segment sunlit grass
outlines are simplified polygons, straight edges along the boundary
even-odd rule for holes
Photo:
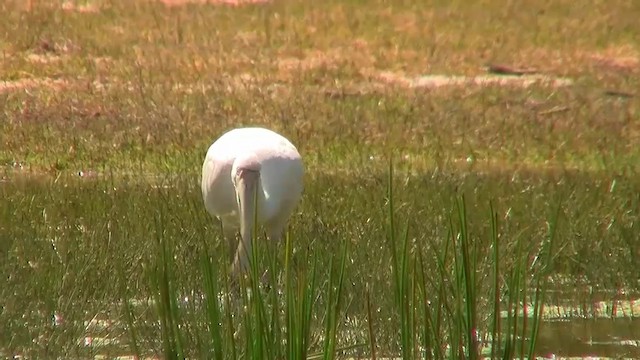
[[[383,357],[403,353],[408,357],[470,356],[469,344],[477,343],[478,350],[517,355],[534,351],[522,338],[533,339],[539,328],[535,315],[557,316],[555,306],[540,307],[545,299],[570,307],[573,314],[590,314],[591,298],[555,300],[557,295],[542,294],[546,282],[548,290],[581,291],[588,286],[603,289],[624,288],[632,299],[637,283],[633,212],[637,211],[634,180],[619,178],[613,193],[607,180],[567,174],[560,185],[536,176],[520,177],[467,175],[425,175],[422,179],[394,175],[393,196],[387,194],[387,174],[360,174],[357,178],[325,177],[309,182],[300,212],[293,217],[288,240],[279,245],[274,259],[259,251],[257,264],[261,270],[271,266],[272,286],[235,294],[228,286],[229,253],[219,242],[219,228],[203,210],[195,177],[176,177],[153,186],[139,182],[81,181],[60,183],[31,181],[2,184],[2,229],[5,283],[0,294],[5,301],[2,314],[4,353],[41,355],[52,354],[169,354],[183,352],[190,357],[239,357],[243,354],[295,354],[283,356],[330,356],[336,351],[354,355]],[[84,346],[84,336],[116,340],[111,346]],[[103,331],[84,323],[94,318],[110,322]],[[391,214],[395,220],[393,246],[387,236]],[[576,262],[578,258],[590,259],[588,268]],[[20,304],[25,297],[30,299],[27,313]],[[592,225],[600,219],[611,219],[601,227]],[[58,325],[53,321],[54,314],[65,320]],[[524,305],[530,318],[522,323]],[[364,186],[370,191],[354,191],[354,186]],[[464,203],[455,203],[464,194]]]
[[[0,91],[4,119],[0,127],[0,163],[7,169],[22,167],[36,172],[67,173],[113,170],[117,173],[141,171],[155,174],[196,162],[214,138],[229,127],[253,124],[268,126],[285,133],[304,153],[311,174],[332,166],[341,169],[370,157],[379,158],[397,151],[397,165],[420,169],[454,169],[470,160],[478,170],[526,168],[628,172],[635,171],[640,157],[634,144],[638,141],[638,97],[606,96],[606,89],[633,93],[640,86],[638,73],[639,51],[632,40],[639,30],[636,19],[640,9],[628,2],[616,2],[616,6],[580,6],[569,1],[513,3],[493,1],[473,5],[399,2],[395,4],[338,2],[311,3],[292,1],[236,8],[220,6],[192,6],[169,8],[155,2],[95,2],[103,11],[87,14],[63,11],[55,1],[37,1],[33,12],[24,12],[10,2],[1,5],[8,15],[0,28],[7,44],[0,68],[0,80],[55,78],[65,83],[59,87],[35,86],[27,90]],[[409,77],[427,74],[479,75],[488,61],[536,68],[552,76],[571,76],[574,86],[558,88],[535,85],[528,87],[450,87],[410,90],[392,86],[379,78],[380,73],[398,73]],[[26,60],[33,54],[56,58],[49,63]]]
[[[37,1],[29,13],[17,2],[1,3],[0,42],[0,199],[0,357],[18,355],[40,358],[134,355],[172,358],[334,358],[339,356],[426,358],[530,357],[540,349],[534,346],[542,328],[539,318],[580,316],[620,318],[635,316],[636,302],[609,306],[606,301],[633,299],[638,290],[638,163],[639,56],[636,40],[640,10],[634,1],[582,5],[571,1],[479,2],[309,2],[289,0],[239,8],[194,5],[172,8],[150,1],[93,1],[98,13],[64,11],[58,1]],[[292,220],[287,238],[272,255],[259,240],[252,274],[240,289],[231,284],[219,227],[204,211],[197,184],[205,149],[224,129],[259,124],[282,132],[297,145],[304,158],[307,175],[303,202]],[[431,74],[482,75],[489,61],[537,69],[548,75],[570,77],[574,85],[555,88],[536,83],[529,87],[476,86],[406,89],[383,78]],[[264,268],[270,268],[270,289],[256,281]],[[607,89],[631,94],[610,96]],[[572,290],[580,299],[562,297]],[[30,86],[16,89],[14,80]]]

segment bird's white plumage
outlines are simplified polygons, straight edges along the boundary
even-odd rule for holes
[[[236,185],[239,168],[259,169],[258,192],[258,225],[263,225],[269,237],[275,240],[279,239],[291,215],[300,199],[303,188],[303,164],[299,153],[294,145],[282,135],[264,128],[238,128],[225,133],[209,147],[204,161],[202,175],[202,194],[206,210],[221,221],[226,238],[234,237],[242,225],[241,209],[239,205],[239,190]],[[244,239],[245,244],[250,240]]]

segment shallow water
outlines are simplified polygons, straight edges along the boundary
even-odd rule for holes
[[[127,340],[118,308],[106,310],[121,299],[150,295],[143,276],[155,253],[154,246],[157,233],[176,241],[176,255],[180,281],[188,292],[192,284],[199,284],[198,268],[193,265],[193,256],[204,246],[215,250],[216,225],[203,210],[198,194],[197,175],[181,177],[119,180],[97,178],[89,180],[13,178],[0,182],[0,197],[4,200],[0,212],[0,255],[4,260],[0,265],[2,275],[0,324],[0,355],[23,353],[54,356],[70,353],[86,356],[104,352],[122,354],[113,339]],[[561,356],[640,357],[640,301],[638,269],[638,196],[640,187],[635,179],[622,176],[601,177],[585,174],[440,174],[407,177],[398,183],[397,202],[405,214],[416,240],[446,236],[447,213],[456,194],[464,193],[469,201],[470,228],[481,242],[486,232],[487,204],[490,199],[499,215],[504,239],[530,234],[532,244],[543,237],[548,217],[561,198],[562,208],[558,231],[558,255],[537,348],[541,356]],[[385,319],[392,308],[384,275],[370,270],[385,268],[381,218],[384,214],[385,173],[368,178],[317,177],[309,181],[300,213],[294,217],[291,232],[301,244],[327,254],[337,252],[337,239],[348,238],[359,244],[352,254],[352,263],[349,268],[352,304],[357,304],[363,282],[372,284],[375,305],[380,309],[380,319]],[[101,319],[110,325],[99,329],[90,323],[91,319]],[[64,314],[67,326],[56,324],[53,314]],[[397,335],[393,330],[384,329],[380,339]],[[146,306],[146,316],[151,316],[154,307]],[[148,342],[150,350],[158,345]]]
[[[640,318],[606,319],[608,318],[586,319],[574,317],[560,320],[547,320],[541,326],[537,348],[539,354],[547,357],[551,355],[566,357],[608,357],[617,358],[624,357],[636,358],[640,357]]]

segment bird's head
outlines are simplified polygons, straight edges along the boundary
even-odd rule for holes
[[[260,188],[260,176],[261,164],[255,156],[255,154],[249,154],[237,157],[232,166],[232,179],[234,186],[236,189],[236,199],[239,205],[241,204],[241,195],[246,193],[248,197],[255,191]]]
[[[245,155],[237,157],[233,164],[232,169],[232,175],[234,184],[238,184],[238,180],[242,179],[249,180],[244,178],[254,178],[259,177],[260,172],[261,168],[261,164],[258,160],[255,154],[250,153]]]

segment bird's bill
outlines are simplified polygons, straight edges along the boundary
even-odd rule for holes
[[[259,172],[243,169],[238,171],[236,185],[236,191],[240,217],[240,223],[241,240],[236,253],[236,263],[241,262],[239,264],[244,270],[249,263],[250,256],[252,248],[252,242],[255,225],[256,205],[256,200],[259,176]]]

